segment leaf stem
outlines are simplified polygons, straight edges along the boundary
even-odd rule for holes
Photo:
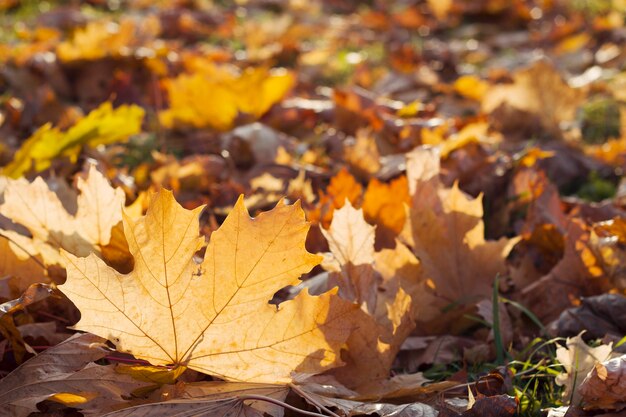
[[[296,392],[299,395],[310,403],[314,405],[331,416],[334,417],[340,417],[339,415],[333,412],[323,405],[313,399],[306,393],[294,384],[289,384],[290,388]]]
[[[249,394],[251,395],[247,395],[237,396],[237,399],[244,401],[247,400],[253,400],[264,401],[278,405],[295,412],[304,415],[316,417],[327,417],[326,415],[318,413],[303,410],[281,401],[268,396]],[[339,416],[331,412],[332,417],[339,417]]]

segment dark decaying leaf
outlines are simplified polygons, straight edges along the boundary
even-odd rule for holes
[[[147,385],[128,377],[115,373],[111,366],[99,366],[91,362],[103,358],[108,352],[104,347],[105,340],[90,334],[78,334],[32,358],[20,366],[0,381],[0,410],[8,410],[10,416],[18,417],[26,416],[37,409],[37,404],[42,401],[55,398],[58,394],[70,394],[78,402],[70,405],[83,409],[87,414],[99,414],[118,406],[124,402],[122,396],[128,395],[132,390]]]

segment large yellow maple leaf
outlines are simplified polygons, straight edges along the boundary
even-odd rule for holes
[[[241,197],[218,231],[211,235],[204,260],[198,263],[195,256],[205,240],[199,236],[198,216],[203,207],[187,211],[176,202],[171,192],[164,190],[153,196],[146,215],[137,219],[124,216],[124,232],[135,261],[134,271],[126,275],[120,274],[94,255],[81,259],[66,253],[68,278],[60,288],[81,310],[81,319],[75,327],[105,337],[114,342],[119,351],[130,353],[155,365],[175,364],[233,381],[289,383],[293,372],[316,373],[341,364],[338,352],[352,331],[350,316],[358,310],[357,305],[341,300],[333,291],[314,298],[305,292],[277,307],[267,303],[279,288],[298,283],[298,277],[320,262],[320,257],[307,252],[304,246],[308,225],[299,204],[288,206],[281,202],[271,211],[250,219]]]

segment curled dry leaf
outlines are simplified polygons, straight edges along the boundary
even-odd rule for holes
[[[583,296],[603,293],[611,290],[611,285],[590,245],[590,230],[581,219],[572,218],[567,225],[565,233],[565,245],[562,258],[549,273],[522,289],[516,295],[523,304],[531,307],[534,314],[545,323],[557,318],[563,310],[572,307],[573,301]]]
[[[563,398],[566,403],[577,405],[581,398],[578,388],[584,379],[597,363],[603,362],[609,358],[612,350],[612,345],[601,345],[595,348],[588,346],[584,341],[580,335],[571,338],[567,338],[566,347],[558,347],[556,353],[557,359],[565,369],[565,372],[557,376],[556,381],[557,385],[564,386]]]
[[[626,354],[622,356],[605,361],[601,363],[597,363],[577,389],[582,399],[585,409],[591,409],[620,410],[626,407]]]
[[[73,335],[72,337],[30,359],[0,381],[0,409],[7,411],[14,417],[24,417],[37,410],[36,404],[45,400],[52,400],[68,404],[71,399],[71,406],[79,408],[87,414],[102,413],[124,404],[123,395],[146,384],[114,372],[111,366],[99,366],[90,362],[103,358],[107,354],[107,350],[103,348],[105,340],[90,334]]]
[[[284,383],[291,382],[293,372],[317,373],[342,364],[337,353],[354,328],[350,318],[359,308],[330,292],[314,298],[305,291],[276,307],[267,303],[278,289],[298,283],[298,277],[320,262],[320,257],[307,252],[303,245],[308,227],[298,203],[287,207],[282,201],[271,211],[250,219],[241,197],[218,231],[212,234],[204,260],[199,264],[193,259],[205,240],[199,237],[198,215],[202,209],[186,210],[176,202],[171,192],[163,190],[153,196],[146,215],[137,219],[124,217],[124,232],[135,260],[135,268],[130,274],[122,275],[106,265],[95,255],[80,259],[66,252],[68,279],[60,288],[78,307],[83,316],[75,328],[92,332],[112,340],[119,351],[130,353],[155,365],[175,364],[233,381]]]

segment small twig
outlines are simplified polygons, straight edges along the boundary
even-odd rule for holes
[[[37,311],[36,314],[59,321],[66,324],[70,324],[71,323],[70,320],[68,320],[64,318],[42,310],[41,311]]]
[[[316,417],[327,417],[326,415],[308,411],[303,410],[271,397],[260,395],[255,395],[252,394],[248,395],[237,396],[237,399],[244,401],[247,400],[253,400],[264,401],[278,405],[290,410],[304,415]],[[332,416],[340,417],[333,413]]]
[[[326,407],[313,399],[306,393],[294,384],[289,384],[290,388],[292,389],[299,395],[312,404],[316,406],[333,417],[340,417],[339,415],[330,410]]]

